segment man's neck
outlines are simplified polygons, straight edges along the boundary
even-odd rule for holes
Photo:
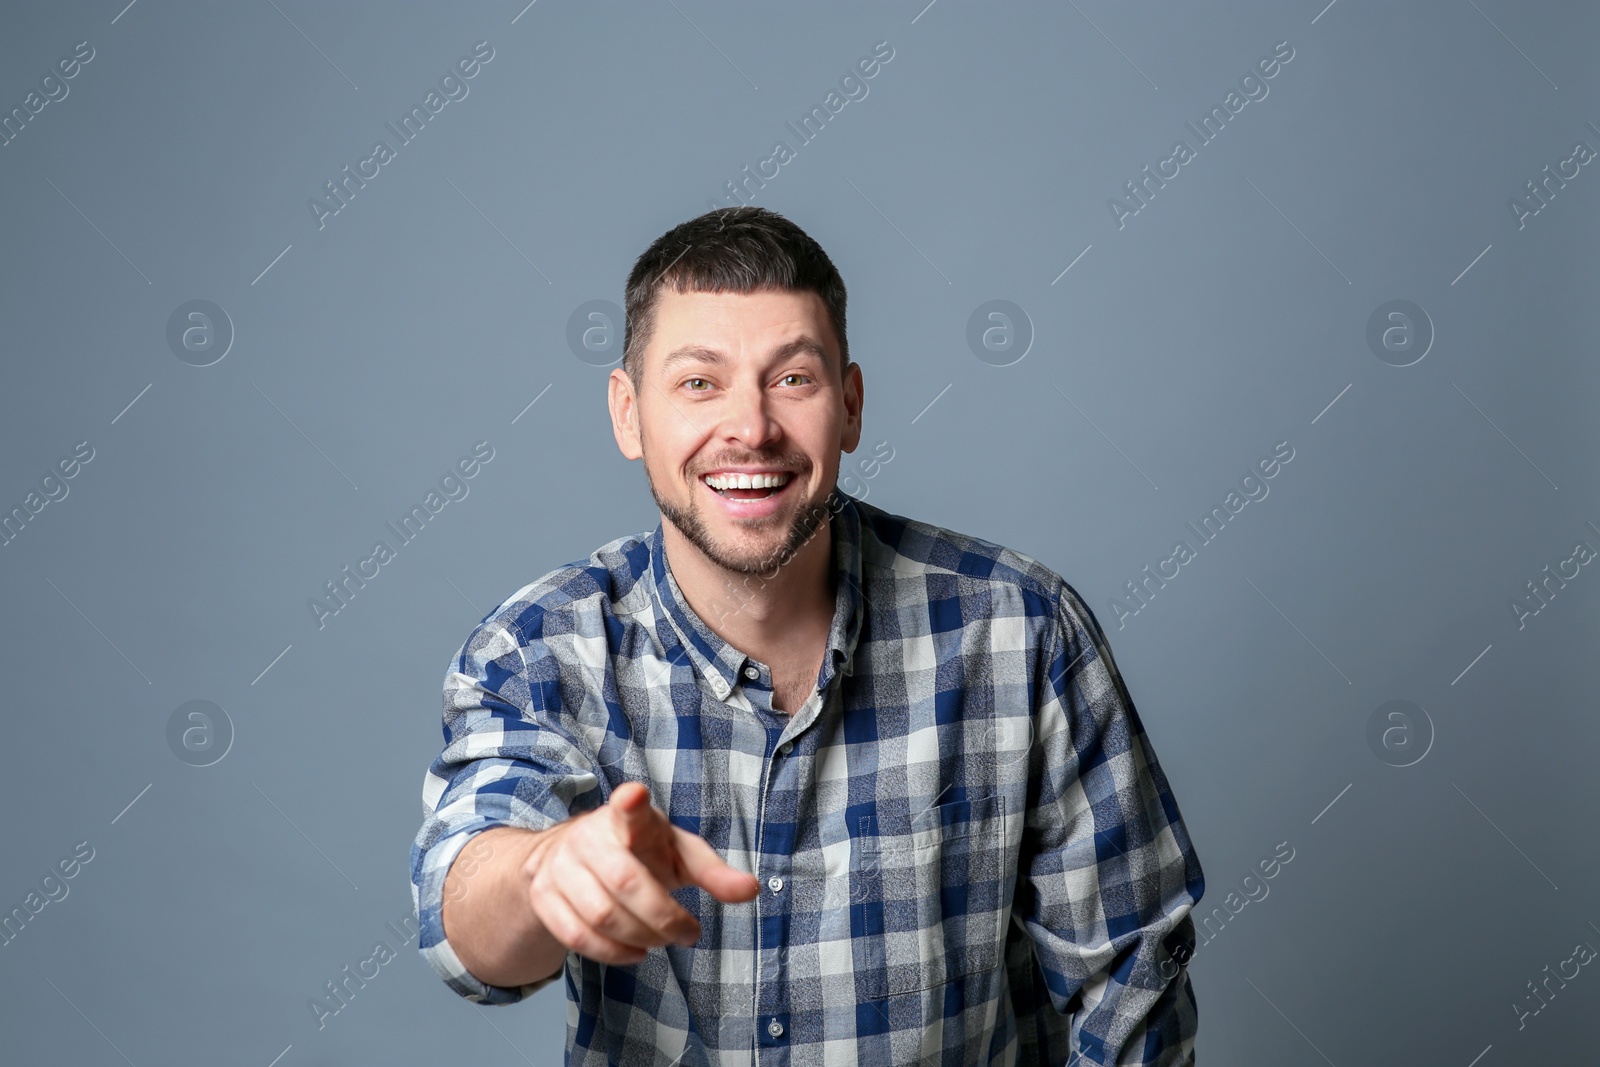
[[[664,548],[672,574],[690,607],[712,630],[736,648],[765,663],[816,654],[825,646],[837,600],[832,551],[832,517],[822,522],[793,558],[781,566],[773,565],[758,575],[730,572],[710,560],[669,522],[662,522]]]

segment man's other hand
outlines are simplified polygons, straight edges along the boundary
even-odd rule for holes
[[[607,804],[545,830],[525,860],[530,905],[547,932],[567,948],[602,963],[624,965],[642,962],[648,949],[669,944],[694,945],[702,934],[697,920],[668,895],[673,890],[695,884],[726,904],[752,900],[760,890],[757,879],[726,864],[704,839],[672,825],[665,813],[651,804],[646,786],[628,781],[614,790]]]

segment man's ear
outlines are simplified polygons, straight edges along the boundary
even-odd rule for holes
[[[853,361],[845,369],[843,387],[844,404],[846,409],[846,419],[841,442],[841,447],[844,452],[853,452],[858,446],[861,438],[863,425],[862,414],[864,402],[864,387],[859,364]]]
[[[618,367],[613,369],[608,379],[608,402],[615,440],[623,456],[630,460],[641,459],[642,453],[638,412],[638,399],[634,391],[632,380],[624,369]]]

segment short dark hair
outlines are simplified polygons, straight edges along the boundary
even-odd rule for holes
[[[669,284],[680,294],[691,291],[749,293],[766,290],[814,291],[825,304],[839,346],[841,378],[850,361],[846,333],[846,288],[832,261],[815,241],[788,218],[765,208],[746,205],[713,210],[676,226],[657,238],[636,261],[629,275],[625,292],[625,329],[623,366],[638,390],[641,380],[644,351],[652,335],[658,294]]]

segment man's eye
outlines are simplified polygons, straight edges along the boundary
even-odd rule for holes
[[[791,373],[793,374],[786,375],[784,380],[795,378],[797,378],[809,381],[809,376],[796,373]]]
[[[707,379],[695,378],[694,379],[690,379],[684,384],[691,384],[697,382],[705,383],[709,385]],[[697,389],[692,389],[692,391],[704,391]]]

